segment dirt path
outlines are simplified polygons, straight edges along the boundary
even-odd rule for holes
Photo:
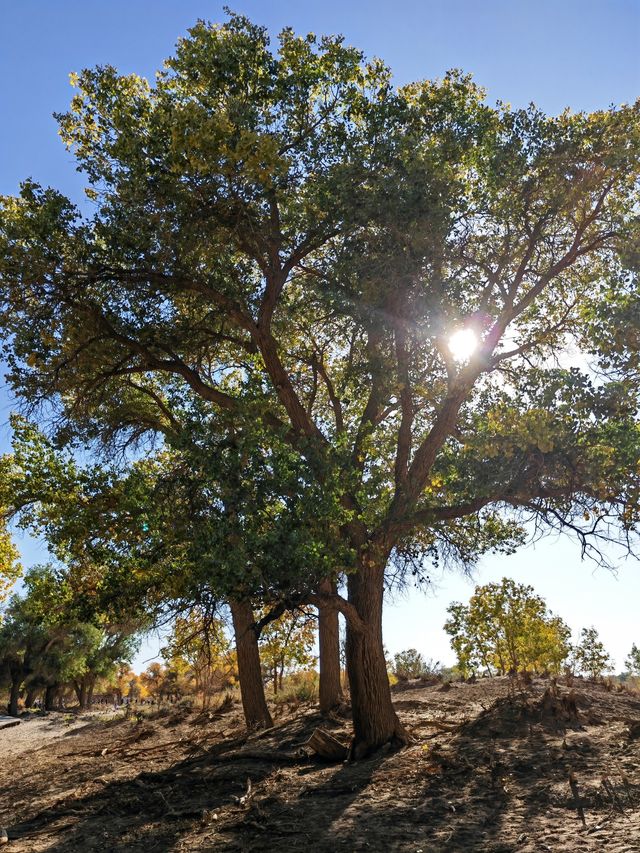
[[[395,694],[397,709],[416,742],[395,755],[382,753],[356,764],[326,765],[298,751],[321,718],[309,708],[281,719],[272,731],[249,738],[243,733],[239,709],[206,720],[176,715],[140,722],[83,720],[66,731],[40,720],[25,739],[26,750],[0,762],[0,822],[9,828],[8,853],[68,853],[79,851],[150,853],[154,851],[235,851],[241,853],[349,853],[360,851],[419,853],[640,853],[640,697],[580,682],[556,689],[541,681],[515,693],[507,678],[470,684],[413,688]],[[348,725],[338,720],[323,723],[340,739],[348,739]]]
[[[96,714],[87,714],[79,716],[62,713],[53,713],[43,718],[37,715],[21,718],[20,725],[0,730],[0,755],[5,762],[9,756],[22,756],[34,750],[45,748],[50,741],[64,737],[70,732],[94,722],[100,717]]]

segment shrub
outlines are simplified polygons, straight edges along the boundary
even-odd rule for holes
[[[446,682],[450,682],[459,681],[465,677],[457,665],[455,665],[451,667],[445,667],[443,666],[440,670],[439,675],[442,680]]]
[[[439,676],[441,670],[440,663],[431,659],[425,659],[416,649],[409,649],[398,653],[394,657],[392,667],[392,674],[396,677],[398,681],[406,681],[410,679],[426,678]]]
[[[312,702],[316,702],[318,698],[319,675],[315,670],[303,670],[294,673],[284,679],[282,688],[274,698],[274,702],[279,705]]]

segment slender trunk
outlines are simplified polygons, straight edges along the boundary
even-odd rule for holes
[[[492,674],[491,668],[485,653],[481,651],[480,654],[482,664],[484,665],[487,672],[490,677]]]
[[[257,636],[253,628],[254,618],[251,606],[248,602],[231,601],[230,606],[233,622],[236,645],[238,672],[242,702],[247,728],[270,728],[273,724],[266,701],[260,661]]]
[[[274,696],[277,696],[278,690],[278,672],[277,665],[274,665],[272,675],[274,691]]]
[[[508,652],[512,669],[517,673],[520,668],[520,664],[516,644],[512,637],[505,640]]]
[[[320,711],[324,714],[328,713],[340,705],[343,701],[343,696],[340,677],[340,643],[338,610],[321,606],[318,611],[319,677],[319,695]],[[317,589],[322,594],[336,593],[336,584],[325,578]]]
[[[370,558],[363,560],[359,570],[348,577],[348,599],[357,611],[364,624],[363,630],[357,631],[347,622],[346,653],[352,710],[354,733],[351,754],[354,759],[361,758],[387,743],[398,746],[408,743],[408,737],[393,708],[382,639],[382,608],[385,562],[379,559],[374,564]]]
[[[8,708],[8,714],[11,716],[18,717],[18,703],[22,679],[20,675],[14,674],[12,678]]]
[[[56,689],[55,686],[47,686],[45,691],[44,704],[44,710],[48,711],[52,711],[54,702]]]
[[[29,688],[27,691],[25,699],[25,708],[32,708],[37,695],[38,690]]]
[[[95,684],[95,676],[92,676],[89,681],[87,689],[87,697],[86,701],[87,705],[87,708],[91,708],[93,704],[93,696]]]

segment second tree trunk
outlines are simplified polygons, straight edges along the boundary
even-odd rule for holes
[[[230,607],[232,616],[236,645],[238,673],[242,702],[247,728],[270,728],[273,724],[266,701],[260,661],[257,635],[254,629],[254,615],[249,602],[230,601]]]
[[[322,713],[327,713],[333,710],[343,702],[343,696],[341,687],[339,622],[337,610],[327,607],[319,607],[318,633],[319,655],[319,697],[320,709]],[[336,592],[336,587],[330,580],[326,579],[319,585],[318,590],[321,594],[330,594]]]

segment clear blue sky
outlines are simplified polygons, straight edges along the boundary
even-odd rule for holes
[[[469,72],[487,89],[489,101],[500,99],[519,106],[533,101],[548,112],[557,112],[568,106],[575,110],[593,110],[640,97],[640,0],[396,0],[389,2],[358,0],[307,3],[290,0],[238,0],[230,6],[276,32],[284,26],[320,34],[342,32],[348,42],[388,62],[398,83],[440,76],[454,66]],[[68,73],[98,64],[113,64],[122,71],[151,76],[173,49],[176,38],[198,19],[223,20],[222,4],[200,0],[110,0],[106,3],[84,0],[0,0],[0,193],[16,193],[20,180],[28,176],[62,190],[79,202],[83,179],[75,172],[73,160],[60,143],[51,113],[66,109],[72,93],[68,83]],[[506,575],[531,583],[575,629],[594,623],[620,666],[633,641],[640,642],[640,566],[634,562],[621,563],[616,577],[581,562],[577,546],[563,541],[547,541],[512,557],[485,559],[477,577],[482,583]],[[442,627],[448,602],[467,599],[473,586],[461,577],[448,576],[441,579],[437,594],[425,597],[415,594],[386,609],[385,640],[391,652],[412,646],[433,657],[452,660]],[[0,448],[7,447],[6,419],[12,403],[3,392],[0,397]],[[43,548],[22,540],[26,563],[46,558]]]

